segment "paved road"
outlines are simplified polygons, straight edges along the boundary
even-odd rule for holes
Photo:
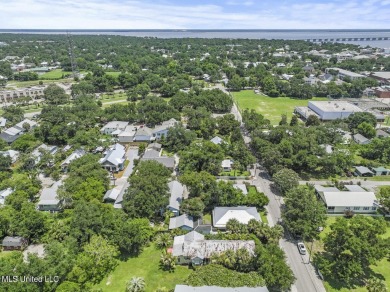
[[[296,242],[287,234],[280,240],[279,244],[281,248],[285,252],[288,265],[290,266],[296,278],[295,283],[291,286],[291,291],[298,292],[324,292],[326,291],[321,280],[317,276],[313,267],[309,262],[309,255],[302,256],[297,249]],[[254,172],[254,179],[252,182],[259,190],[265,193],[270,200],[269,204],[267,205],[269,225],[273,226],[281,219],[281,206],[283,203],[283,198],[273,189],[269,174],[265,169],[260,166]],[[241,123],[240,129],[245,141],[249,143],[250,139],[242,122],[242,117],[234,101],[231,113],[235,115],[237,121]],[[231,94],[220,84],[218,84],[214,87],[220,89],[226,93]]]
[[[309,259],[308,255],[303,256],[299,253],[296,245],[296,241],[291,238],[287,233],[279,242],[280,246],[284,251],[287,258],[287,262],[293,271],[296,278],[296,281],[290,291],[307,292],[305,291],[316,292],[321,292],[326,291],[320,279],[318,278],[312,265],[308,263]],[[281,217],[281,206],[283,203],[283,199],[272,187],[272,183],[269,175],[265,169],[260,166],[255,173],[256,177],[253,182],[254,185],[267,195],[270,200],[268,206],[267,204],[269,224],[273,226],[278,222]]]

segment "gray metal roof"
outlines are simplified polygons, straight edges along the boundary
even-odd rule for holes
[[[55,206],[59,204],[59,200],[57,197],[57,191],[60,185],[61,186],[62,185],[62,181],[57,181],[49,188],[44,188],[42,191],[38,205],[55,205]]]
[[[2,244],[2,245],[7,247],[14,246],[22,246],[25,239],[23,237],[17,236],[15,237],[7,236],[3,239]]]
[[[168,207],[170,207],[179,210],[181,202],[183,197],[184,191],[184,186],[179,182],[175,180],[168,183],[168,184],[170,195],[169,203]]]
[[[344,185],[344,186],[348,191],[357,192],[365,192],[366,190],[361,187],[362,186],[356,185]]]
[[[193,229],[194,227],[194,221],[193,217],[186,214],[184,214],[179,216],[171,218],[170,217],[169,228],[169,229],[173,229],[178,228],[185,226],[187,226]]]
[[[176,285],[174,292],[268,292],[269,290],[265,287],[253,287],[255,288],[247,287],[234,287],[236,288],[231,287],[227,287],[207,286],[193,287],[186,285]]]
[[[225,228],[227,222],[231,219],[236,219],[242,223],[247,224],[249,220],[254,219],[258,221],[261,221],[260,215],[257,211],[256,207],[250,207],[243,206],[239,207],[215,207],[212,213],[213,215],[213,227]]]
[[[324,192],[323,194],[324,200],[327,206],[342,207],[373,207],[376,200],[375,194],[372,192],[358,192],[346,191],[344,192]]]
[[[368,168],[364,166],[357,166],[356,169],[360,174],[363,174],[368,173],[373,174],[373,172]]]
[[[118,143],[114,145],[113,145],[104,158],[100,159],[99,163],[103,164],[107,162],[111,163],[113,165],[117,166],[125,161],[125,158],[124,158],[126,151],[125,152],[125,147]]]
[[[166,167],[172,169],[175,167],[175,159],[172,157],[165,157],[147,158],[143,158],[145,157],[141,158],[141,161],[153,160],[162,164]]]
[[[218,136],[216,136],[210,140],[211,142],[218,145],[222,143],[223,141],[224,143],[224,140]]]
[[[115,188],[108,190],[105,194],[103,198],[103,200],[109,200],[107,199],[111,200],[116,201],[120,193],[120,190]]]
[[[369,141],[369,139],[360,134],[355,134],[353,137],[354,141],[360,144],[360,143],[364,143],[368,141]]]
[[[160,157],[160,151],[158,151],[154,149],[147,149],[144,154],[143,157],[144,158],[156,158]]]

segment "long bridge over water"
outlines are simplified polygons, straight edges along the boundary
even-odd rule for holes
[[[349,41],[347,42],[360,41],[386,41],[390,40],[390,37],[365,37],[363,38],[326,38],[310,39],[306,39],[306,41],[313,42],[342,42]]]

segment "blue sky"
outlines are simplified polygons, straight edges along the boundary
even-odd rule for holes
[[[56,1],[49,0],[0,0],[0,28],[7,29],[35,28],[48,29],[352,29],[356,28],[365,29],[390,29],[390,0],[301,0],[216,0],[212,1],[200,0],[67,0]]]

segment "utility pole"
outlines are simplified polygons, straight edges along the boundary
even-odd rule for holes
[[[73,78],[79,77],[79,74],[76,61],[74,54],[73,47],[74,49],[74,44],[72,38],[71,39],[71,35],[68,31],[67,33],[67,38],[69,46],[68,51],[71,63],[72,72]]]

